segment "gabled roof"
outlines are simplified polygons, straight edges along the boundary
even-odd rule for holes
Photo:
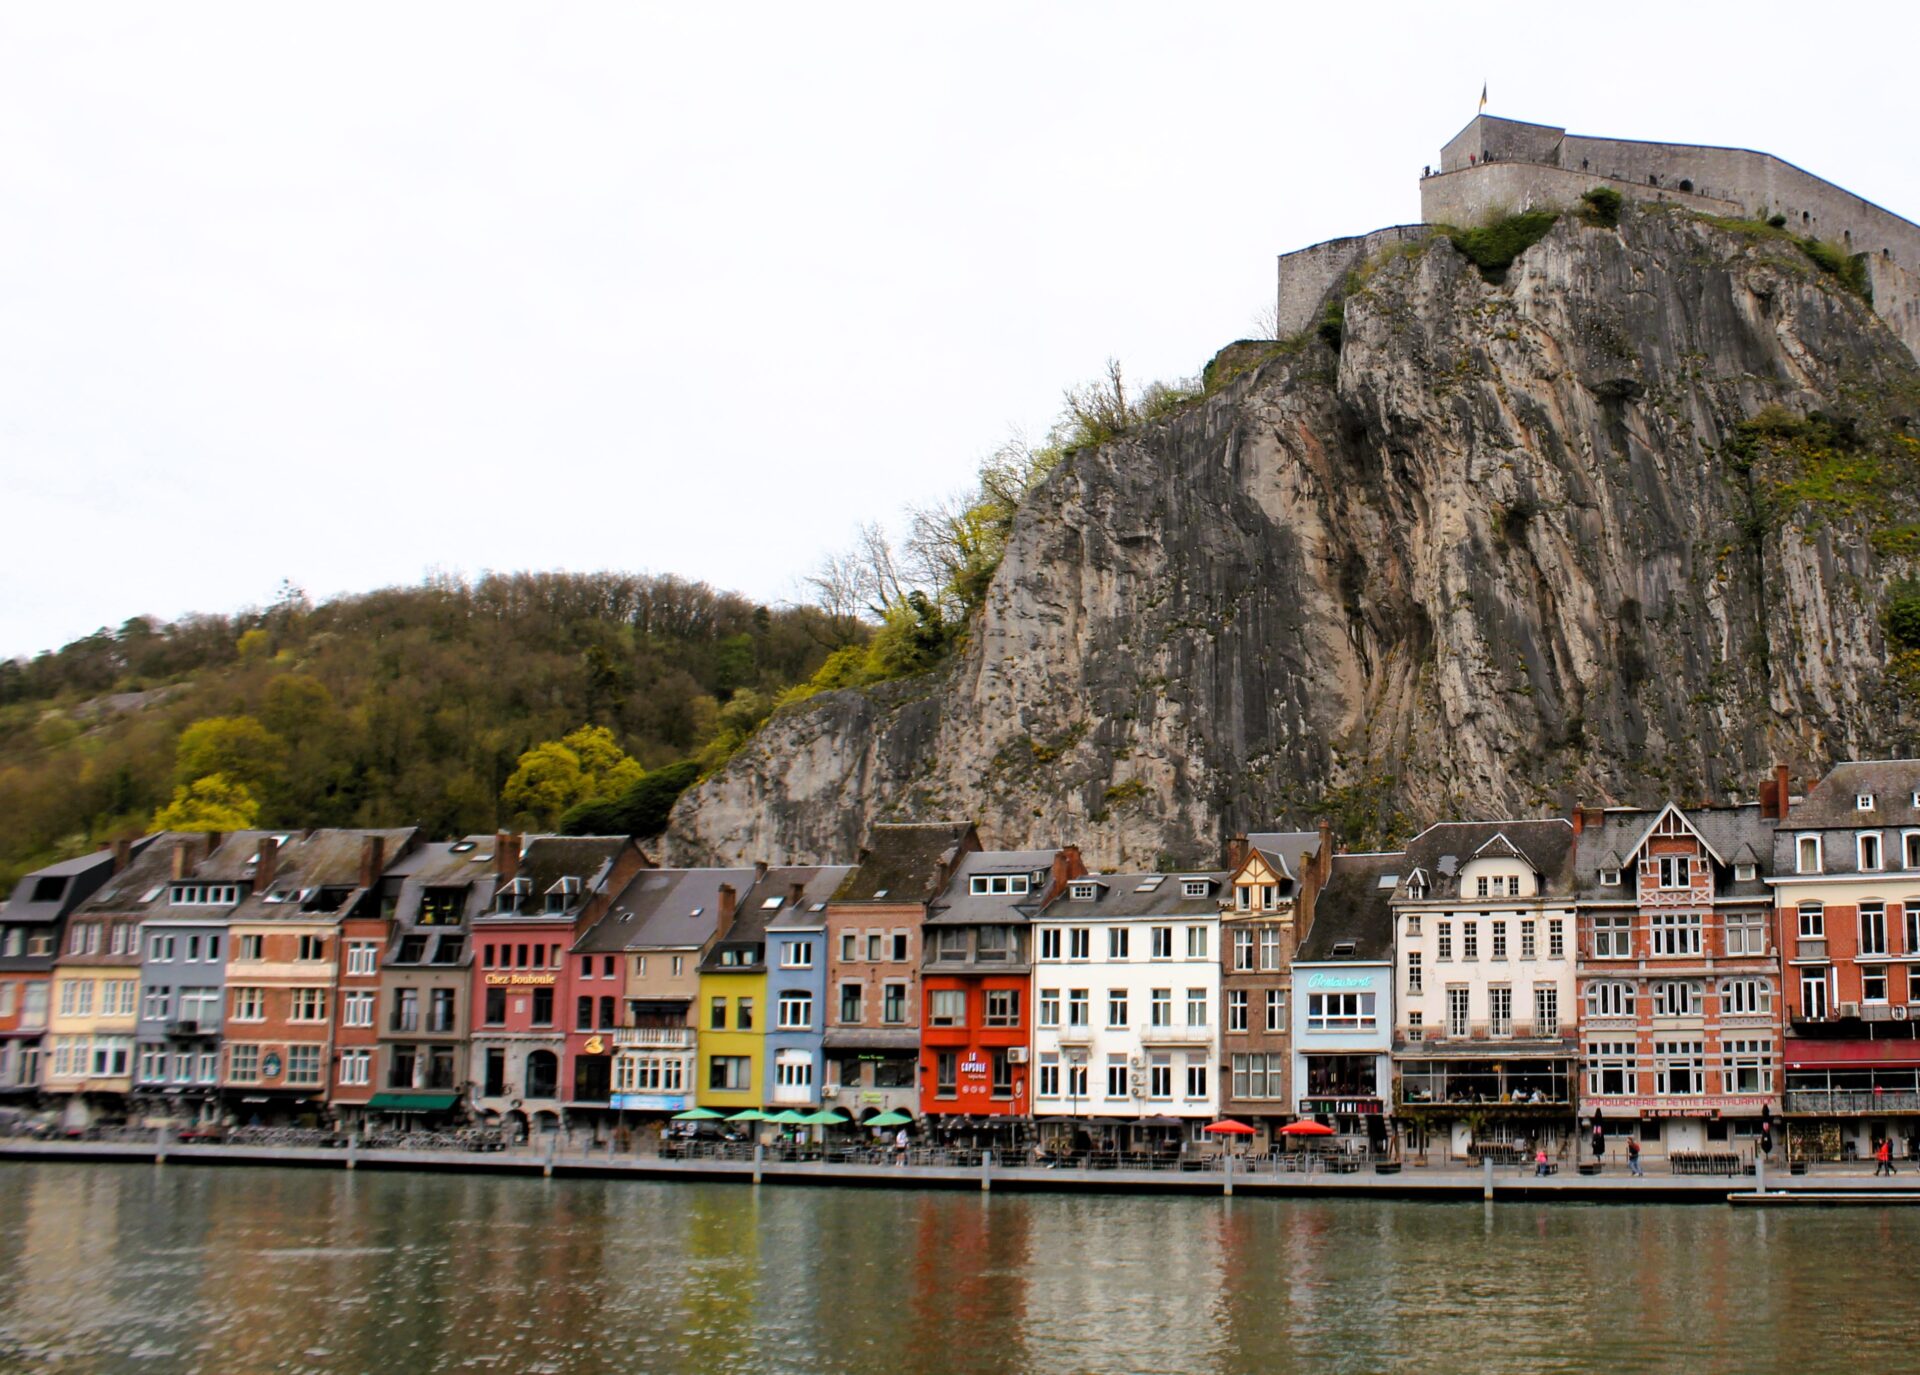
[[[11,897],[0,907],[0,919],[12,924],[50,925],[85,902],[113,877],[114,850],[107,849],[50,864],[23,875],[14,886]],[[133,842],[133,861],[137,859],[156,837],[149,835]]]
[[[1218,915],[1222,893],[1232,876],[1226,871],[1197,871],[1182,873],[1145,872],[1085,875],[1071,881],[1066,888],[1036,915],[1042,920],[1107,919]],[[1073,887],[1090,882],[1100,884],[1100,895],[1093,900],[1072,898]],[[1200,897],[1185,896],[1185,882],[1200,879],[1208,884],[1208,894]]]
[[[1651,808],[1606,808],[1598,820],[1588,822],[1579,838],[1577,853],[1577,887],[1584,897],[1617,901],[1632,895],[1623,888],[1599,883],[1602,871],[1633,872],[1637,857],[1664,817],[1672,813],[1718,868],[1728,871],[1715,880],[1717,897],[1761,897],[1767,893],[1763,880],[1770,867],[1776,821],[1764,814],[1758,803],[1689,808],[1670,803]],[[1743,880],[1733,876],[1733,864],[1756,863],[1756,878]]]
[[[1837,763],[1801,798],[1791,804],[1786,825],[1799,829],[1823,828],[1920,827],[1920,809],[1913,805],[1914,795],[1920,791],[1920,759],[1849,761]],[[1863,794],[1874,796],[1874,810],[1864,812],[1857,810],[1856,799]]]
[[[264,892],[250,892],[229,915],[236,922],[344,917],[367,890],[360,882],[363,856],[368,840],[378,838],[381,848],[380,871],[373,875],[373,887],[379,887],[388,864],[401,858],[417,841],[418,827],[361,830],[323,829],[294,835],[278,846],[273,880]],[[205,879],[211,871],[247,879],[254,873],[260,850],[257,840],[245,850],[244,866],[236,870],[231,861],[242,856],[242,848],[228,849],[240,836],[231,837],[194,871],[194,879]],[[322,910],[311,907],[312,899],[287,901],[302,893],[316,894],[323,890],[344,890],[339,905]]]
[[[1462,865],[1475,859],[1516,858],[1540,875],[1544,892],[1569,892],[1573,883],[1575,832],[1565,819],[1514,819],[1480,822],[1441,822],[1428,827],[1409,843],[1405,852],[1408,873],[1419,872],[1427,877],[1430,898],[1444,898],[1458,894]]]
[[[1328,881],[1315,900],[1312,926],[1295,957],[1295,963],[1339,961],[1389,962],[1393,955],[1393,928],[1391,902],[1408,861],[1407,851],[1333,856]],[[1351,953],[1334,954],[1335,947],[1353,946]]]
[[[943,874],[949,874],[962,853],[980,848],[977,833],[971,822],[942,822],[875,825],[871,830],[858,867],[848,873],[839,890],[833,896],[833,901],[882,901],[925,904],[936,899],[943,887]]]
[[[493,835],[473,835],[456,841],[427,843],[387,869],[387,877],[401,879],[394,911],[395,932],[412,928],[417,922],[423,897],[429,889],[463,889],[466,895],[461,911],[463,923],[485,913],[490,906],[497,872],[492,861]]]
[[[581,908],[601,888],[621,852],[634,843],[625,836],[570,837],[542,835],[525,840],[514,875],[522,894],[517,911],[505,912],[495,910],[476,920],[497,922],[538,919],[570,923]],[[547,895],[568,879],[575,880],[577,891],[561,912],[547,910]]]
[[[760,910],[771,913],[769,929],[793,927],[810,928],[825,927],[825,905],[852,872],[852,866],[772,866],[747,895],[747,901]],[[768,903],[779,902],[779,907],[769,908]]]
[[[1301,876],[1296,867],[1303,855],[1316,852],[1320,842],[1318,830],[1250,833],[1246,837],[1249,855],[1257,851],[1269,865],[1287,878],[1298,882]]]
[[[1657,811],[1628,848],[1628,854],[1635,856],[1640,854],[1652,837],[1654,832],[1668,816],[1674,817],[1688,833],[1692,835],[1716,862],[1724,865],[1728,862],[1706,838],[1685,811],[1671,801]]]
[[[698,949],[706,945],[717,929],[721,885],[732,885],[739,903],[756,879],[756,869],[746,868],[641,869],[611,901],[606,914],[583,935],[574,948],[581,953],[657,949]]]
[[[1054,848],[1016,851],[975,851],[961,856],[949,883],[927,915],[929,924],[1005,923],[1025,921],[1044,899],[1057,852]],[[971,893],[971,881],[974,876],[1013,875],[1025,874],[1033,881],[1027,894],[980,895]]]

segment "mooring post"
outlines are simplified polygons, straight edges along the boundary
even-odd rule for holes
[[[1764,1195],[1767,1191],[1766,1176],[1767,1160],[1764,1153],[1756,1153],[1755,1160],[1756,1184],[1756,1192]]]
[[[993,1161],[992,1150],[983,1150],[981,1161],[981,1191],[990,1192],[992,1187],[991,1174]]]
[[[765,1154],[765,1142],[756,1142],[754,1148],[752,1181],[756,1186],[762,1182],[763,1169]]]
[[[349,1171],[355,1170],[357,1166],[357,1158],[361,1140],[361,1130],[357,1128],[348,1136],[345,1158],[345,1168]]]
[[[543,1177],[553,1177],[555,1158],[557,1152],[559,1137],[559,1133],[548,1133],[546,1155],[543,1167]]]
[[[1229,1149],[1224,1156],[1224,1178],[1223,1191],[1225,1196],[1231,1197],[1234,1192],[1234,1156]]]
[[[1494,1170],[1492,1158],[1484,1155],[1482,1159],[1483,1171],[1483,1200],[1490,1200],[1494,1199],[1495,1189]]]
[[[165,1165],[170,1133],[166,1126],[156,1127],[156,1137],[154,1163],[158,1165]]]

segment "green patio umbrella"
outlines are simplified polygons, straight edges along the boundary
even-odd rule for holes
[[[722,1120],[725,1114],[703,1107],[696,1107],[672,1116],[671,1121],[709,1121]]]
[[[806,1116],[803,1120],[809,1124],[818,1125],[844,1125],[850,1120],[845,1114],[833,1109],[822,1109]]]
[[[911,1116],[897,1110],[890,1110],[874,1117],[861,1124],[866,1127],[889,1127],[909,1125],[913,1120]]]
[[[804,1125],[809,1124],[809,1117],[791,1109],[787,1109],[764,1119],[770,1123],[782,1125]]]
[[[771,1120],[761,1110],[749,1108],[728,1116],[725,1120],[732,1122],[761,1122]]]

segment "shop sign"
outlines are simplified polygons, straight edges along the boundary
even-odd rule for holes
[[[269,1052],[262,1058],[261,1065],[262,1078],[279,1078],[282,1072],[283,1063],[279,1054],[275,1052]]]
[[[610,1097],[610,1106],[615,1110],[640,1111],[678,1112],[687,1110],[691,1104],[690,1098],[680,1095],[615,1094]]]
[[[1331,989],[1371,989],[1373,985],[1373,975],[1342,975],[1323,973],[1311,973],[1305,982],[1308,988]]]
[[[605,1041],[601,1035],[596,1034],[588,1037],[583,1046],[583,1053],[590,1056],[599,1056],[607,1053]]]
[[[1596,1108],[1605,1113],[1636,1113],[1645,1117],[1716,1117],[1724,1112],[1757,1114],[1762,1108],[1770,1105],[1773,1100],[1763,1095],[1700,1095],[1681,1098],[1665,1097],[1643,1097],[1587,1100],[1582,1107],[1589,1112]]]
[[[1357,1116],[1378,1115],[1383,1113],[1383,1099],[1376,1097],[1364,1098],[1304,1098],[1299,1101],[1299,1110],[1302,1115],[1315,1115],[1319,1114]]]
[[[487,986],[553,986],[556,982],[556,975],[549,973],[501,972],[503,973],[486,973],[484,981]]]

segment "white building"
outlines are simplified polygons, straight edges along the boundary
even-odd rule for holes
[[[1572,1138],[1577,1093],[1576,928],[1573,825],[1557,819],[1436,824],[1411,841],[1395,901],[1397,1112],[1408,1147],[1462,1157],[1486,1151],[1503,1155]]]
[[[1226,877],[1223,873],[1087,875],[1074,881],[1034,919],[1034,1116],[1074,1120],[1093,1127],[1136,1126],[1133,1145],[1144,1137],[1201,1139],[1200,1128],[1215,1117],[1222,1090],[1218,1077],[1220,1003],[1219,918]]]

